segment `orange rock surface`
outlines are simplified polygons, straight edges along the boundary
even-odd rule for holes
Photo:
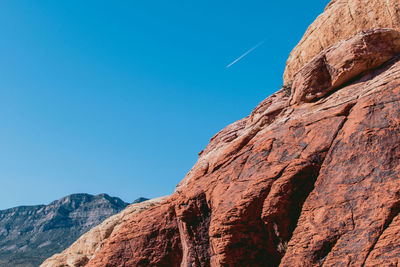
[[[400,53],[400,32],[390,29],[379,29],[377,30],[371,30],[364,32],[344,41],[342,41],[317,55],[314,59],[303,67],[295,74],[292,86],[294,91],[291,98],[290,104],[294,104],[304,102],[309,102],[322,97],[341,86],[346,82],[368,70],[378,67],[385,62]]]
[[[330,3],[323,14],[312,24],[289,58],[285,74],[285,81],[293,81],[292,87],[286,87],[262,101],[249,116],[228,126],[211,139],[209,145],[201,152],[197,162],[169,199],[130,218],[105,242],[86,266],[395,266],[399,265],[400,236],[400,86],[399,1],[357,0],[342,1],[337,0]]]
[[[288,93],[281,90],[266,99],[247,117],[229,126],[213,137],[195,165],[178,187],[169,200],[141,213],[122,225],[89,262],[88,266],[281,266],[383,265],[397,262],[400,243],[397,238],[400,228],[398,216],[400,208],[400,62],[397,56],[399,32],[377,29],[348,39],[323,52],[306,65],[308,78],[319,82],[321,64],[314,64],[321,55],[326,58],[334,52],[336,85],[316,98],[291,103]],[[313,92],[315,83],[302,83],[291,89],[295,97],[300,91]],[[361,71],[356,71],[346,63],[350,59],[357,67],[362,66]],[[360,43],[367,43],[368,53],[358,47]]]
[[[340,41],[351,37],[358,33],[372,29],[381,28],[390,28],[400,30],[400,0],[333,0],[327,6],[325,10],[309,27],[297,46],[292,51],[287,61],[283,79],[285,84],[291,83],[295,74],[315,56],[323,50],[331,46]]]

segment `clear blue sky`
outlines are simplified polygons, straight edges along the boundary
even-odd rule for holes
[[[61,0],[55,1],[5,0],[0,2],[0,173],[0,209],[16,206],[46,203],[72,193],[84,192],[93,194],[106,193],[130,202],[140,196],[149,198],[170,194],[197,160],[197,153],[205,147],[212,136],[229,124],[249,114],[257,104],[280,87],[286,59],[309,25],[330,1],[251,1],[101,1]],[[224,67],[263,39],[263,44],[228,69]]]

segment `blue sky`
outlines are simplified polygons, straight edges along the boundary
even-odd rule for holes
[[[107,193],[129,202],[141,196],[150,198],[170,194],[197,160],[197,153],[205,147],[212,136],[229,124],[248,115],[257,104],[280,87],[286,59],[309,25],[323,10],[329,1],[175,1],[93,1],[63,0],[55,1],[5,0],[0,2],[0,180],[0,209],[21,205],[43,204],[72,193]],[[225,66],[264,39],[263,44],[229,68]]]

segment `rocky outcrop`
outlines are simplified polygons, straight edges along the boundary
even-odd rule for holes
[[[371,29],[382,28],[390,28],[400,30],[400,0],[333,0],[328,5],[325,10],[309,27],[297,46],[293,50],[288,58],[284,74],[284,84],[290,84],[295,74],[317,54],[340,41],[351,37],[357,34]]]
[[[398,1],[337,1],[330,2],[326,10],[309,29],[301,42],[291,55],[285,75],[291,84],[262,101],[249,116],[228,126],[211,139],[209,145],[200,153],[197,163],[177,187],[173,195],[165,201],[130,218],[106,240],[85,266],[395,266],[399,265],[400,235],[400,33],[396,30],[398,23]]]
[[[109,218],[83,235],[68,248],[61,253],[55,254],[40,265],[43,267],[59,267],[66,266],[73,267],[84,266],[90,259],[94,257],[96,253],[109,238],[125,223],[141,212],[160,203],[169,197],[162,197],[146,201],[144,198],[138,199],[137,203],[132,204],[119,213]]]
[[[213,137],[195,165],[168,200],[133,217],[125,223],[109,238],[86,266],[330,266],[334,265],[369,266],[397,264],[399,244],[400,176],[400,61],[398,55],[398,32],[392,30],[376,29],[343,41],[317,55],[298,74],[304,82],[293,83],[292,96],[285,90],[279,91],[266,99],[247,117],[229,126]],[[332,66],[326,77],[321,75],[321,69]]]
[[[82,234],[108,217],[124,209],[128,204],[124,202],[120,199],[103,194],[94,196],[87,194],[74,194],[53,202],[48,205],[28,206],[23,206],[0,211],[0,266],[37,266],[50,256],[57,252],[61,251],[70,245]]]
[[[366,31],[339,43],[320,53],[312,60],[302,68],[295,74],[292,86],[293,90],[293,94],[291,98],[290,104],[294,104],[304,102],[310,102],[316,99],[323,97],[352,79],[360,75],[364,72],[377,67],[400,53],[400,34],[398,31],[389,29],[379,29]]]

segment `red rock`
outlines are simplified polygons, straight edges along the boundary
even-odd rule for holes
[[[341,86],[353,78],[361,74],[365,71],[375,68],[400,53],[400,33],[394,30],[386,29],[379,29],[360,33],[353,37],[345,41],[341,42],[322,52],[313,59],[295,74],[292,87],[293,93],[290,104],[305,102],[310,102],[315,99],[322,97]]]
[[[395,232],[399,230],[397,222],[392,220],[399,214],[400,208],[400,107],[399,103],[400,89],[400,83],[399,76],[400,64],[397,58],[396,61],[372,73],[351,85],[341,89],[338,93],[364,91],[350,111],[343,126],[331,146],[322,166],[314,189],[304,204],[298,224],[288,245],[288,249],[282,260],[281,266],[327,265],[361,266],[373,257],[375,266],[388,266],[388,263],[397,261],[399,241],[393,236],[389,237],[394,246],[385,246],[385,257],[379,258],[378,242],[382,240],[381,245],[387,244],[383,233]]]
[[[385,28],[400,30],[400,0],[332,0],[327,6],[322,14],[318,16],[312,24],[308,28],[306,32],[298,44],[292,51],[287,61],[283,79],[285,84],[291,83],[295,74],[306,64],[320,52],[330,47],[339,41],[350,38],[355,35],[372,29]]]
[[[377,266],[398,263],[400,223],[400,60],[396,57],[399,32],[376,30],[339,43],[321,54],[335,67],[335,72],[329,72],[329,85],[320,89],[324,92],[312,91],[318,98],[311,103],[304,103],[302,97],[296,98],[295,105],[289,105],[289,98],[284,90],[279,91],[266,99],[247,117],[230,125],[213,137],[195,165],[168,200],[143,212],[120,227],[89,262],[88,266],[314,266],[324,265]],[[326,84],[318,69],[323,63],[307,65],[308,80]],[[304,95],[301,90],[308,88],[295,85],[294,96]],[[359,49],[359,40],[364,40],[368,49]]]
[[[336,266],[395,266],[399,265],[400,239],[400,58],[400,18],[400,2],[396,0],[381,1],[377,0],[334,0],[309,28],[299,45],[292,52],[285,71],[285,84],[293,81],[291,94],[284,88],[261,102],[249,116],[228,126],[212,138],[194,166],[168,200],[130,217],[97,247],[87,266]]]

